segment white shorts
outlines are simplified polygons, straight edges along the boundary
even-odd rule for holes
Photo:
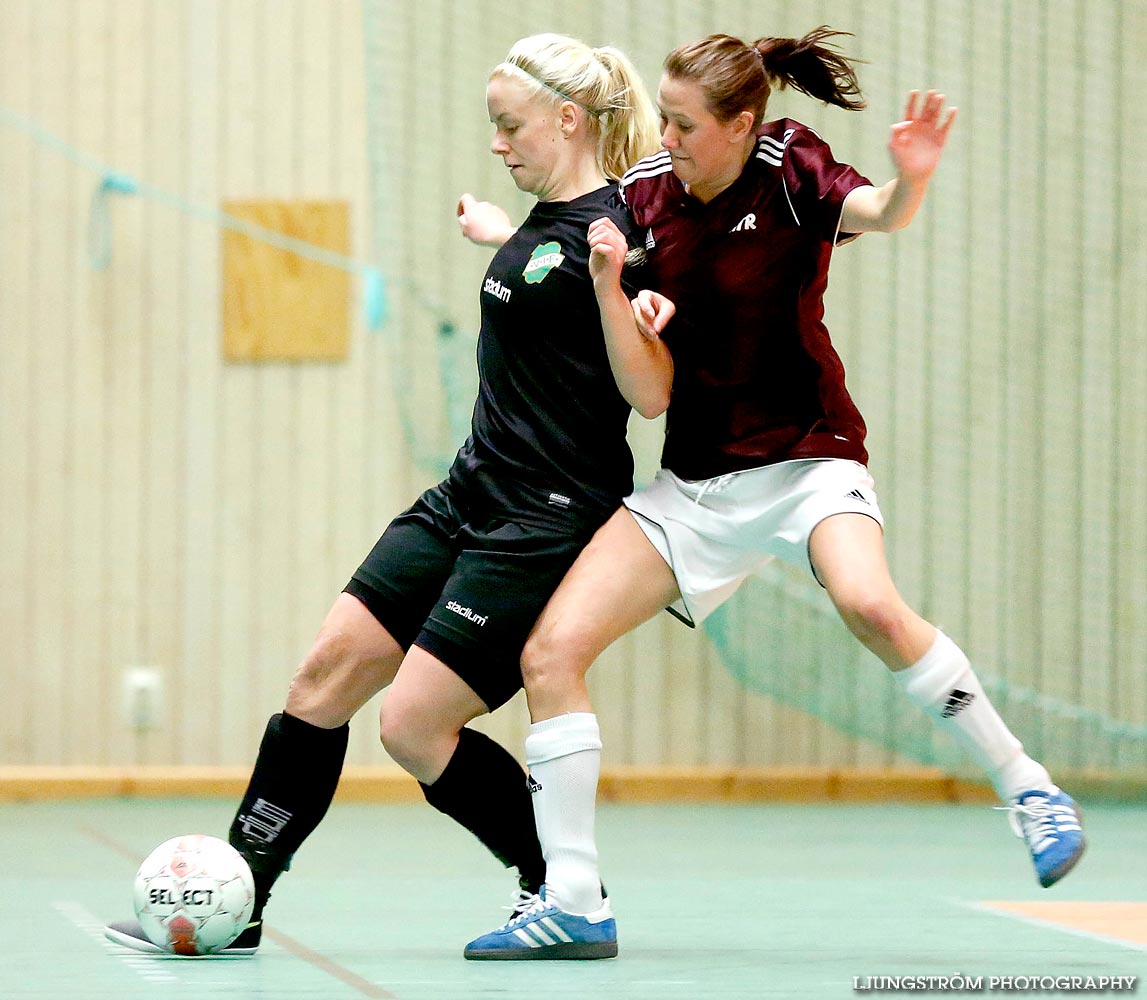
[[[848,460],[827,458],[789,461],[700,481],[687,481],[662,468],[652,483],[623,500],[625,505],[674,572],[682,598],[669,609],[690,624],[698,624],[730,597],[744,579],[760,571],[775,557],[812,571],[808,548],[811,532],[824,518],[840,513],[860,513],[871,517],[883,526],[872,479],[864,465]]]

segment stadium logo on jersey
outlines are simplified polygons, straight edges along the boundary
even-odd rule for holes
[[[475,613],[471,608],[461,606],[456,602],[451,600],[446,603],[446,608],[479,626],[484,626],[488,619],[488,615],[480,615]]]
[[[492,295],[504,303],[509,302],[511,295],[511,289],[492,277],[486,277],[483,288],[483,291]]]
[[[561,251],[560,243],[554,241],[550,241],[535,248],[523,271],[523,275],[527,284],[537,284],[543,281],[550,271],[561,265],[565,258]]]
[[[738,223],[730,232],[739,232],[747,230],[756,230],[756,215],[753,213],[749,213],[742,219]]]

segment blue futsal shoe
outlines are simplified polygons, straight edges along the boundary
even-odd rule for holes
[[[616,926],[608,899],[603,900],[601,908],[584,916],[566,912],[544,898],[546,886],[542,886],[540,893],[519,905],[513,917],[503,926],[470,942],[464,950],[464,958],[472,960],[497,960],[510,961],[560,959],[586,960],[616,957],[618,952]]]
[[[1006,809],[1014,832],[1026,842],[1041,886],[1050,887],[1071,871],[1083,855],[1086,844],[1082,829],[1082,812],[1072,798],[1060,789],[1053,793],[1041,790],[1031,790],[1020,794]]]

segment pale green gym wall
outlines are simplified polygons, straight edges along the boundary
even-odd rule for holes
[[[490,153],[482,91],[486,72],[519,35],[554,29],[627,49],[652,83],[667,49],[702,33],[798,34],[821,22],[851,31],[870,110],[860,115],[824,110],[798,95],[779,94],[770,110],[807,120],[874,181],[888,176],[887,133],[911,87],[937,86],[962,110],[942,167],[914,226],[895,237],[869,236],[837,254],[827,316],[866,419],[894,574],[908,600],[950,631],[988,672],[1126,723],[1147,723],[1147,180],[1147,6],[1141,0],[740,2],[371,2],[374,54],[366,71],[360,0],[6,0],[0,4],[0,102],[111,166],[204,205],[251,196],[350,199],[357,256],[379,249],[392,293],[390,334],[354,333],[350,360],[338,365],[224,365],[219,357],[219,232],[152,199],[116,199],[114,263],[101,274],[87,264],[87,212],[97,177],[0,123],[0,734],[0,764],[245,764],[331,600],[383,526],[430,479],[425,460],[449,446],[434,338],[438,311],[472,331],[485,253],[458,238],[452,204],[462,189],[526,209]],[[707,639],[662,617],[606,654],[592,680],[610,764],[887,763],[890,750],[842,735],[735,684]],[[133,665],[158,666],[167,686],[163,728],[137,736],[121,719],[120,673]],[[784,630],[784,607],[767,607],[792,669],[833,658]],[[372,705],[353,728],[352,761],[380,763]],[[482,727],[519,749],[525,720],[518,702]],[[643,477],[655,468],[657,427],[634,429]],[[371,166],[385,182],[372,201]],[[371,150],[367,106],[378,114]]]

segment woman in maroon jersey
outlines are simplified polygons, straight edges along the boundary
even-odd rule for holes
[[[584,679],[589,666],[610,643],[668,606],[691,624],[700,621],[767,562],[776,556],[809,570],[829,594],[848,629],[892,670],[907,696],[959,742],[984,769],[1028,844],[1041,884],[1050,886],[1075,865],[1084,845],[1075,804],[1028,755],[994,710],[961,649],[903,602],[888,572],[878,504],[868,472],[864,422],[845,388],[844,371],[821,318],[832,248],[865,232],[898,230],[913,219],[956,116],[939,94],[910,95],[903,121],[892,126],[889,149],[897,175],[879,188],[832,156],[827,144],[799,121],[764,121],[770,88],[787,85],[828,103],[857,111],[864,107],[852,64],[832,47],[833,32],[823,27],[800,39],[765,38],[751,44],[720,34],[674,50],[666,60],[659,91],[663,150],[632,167],[621,183],[629,210],[643,231],[658,294],[641,293],[635,313],[618,284],[626,245],[613,224],[602,219],[590,229],[591,269],[611,352],[646,359],[643,377],[652,396],[672,385],[661,470],[653,484],[631,496],[582,553],[540,618],[523,654],[523,672],[533,723],[526,744],[538,829],[547,862],[546,891],[534,909],[475,943],[487,957],[534,958],[548,946],[543,922],[557,910],[585,914],[602,906],[592,825],[601,743]]]

